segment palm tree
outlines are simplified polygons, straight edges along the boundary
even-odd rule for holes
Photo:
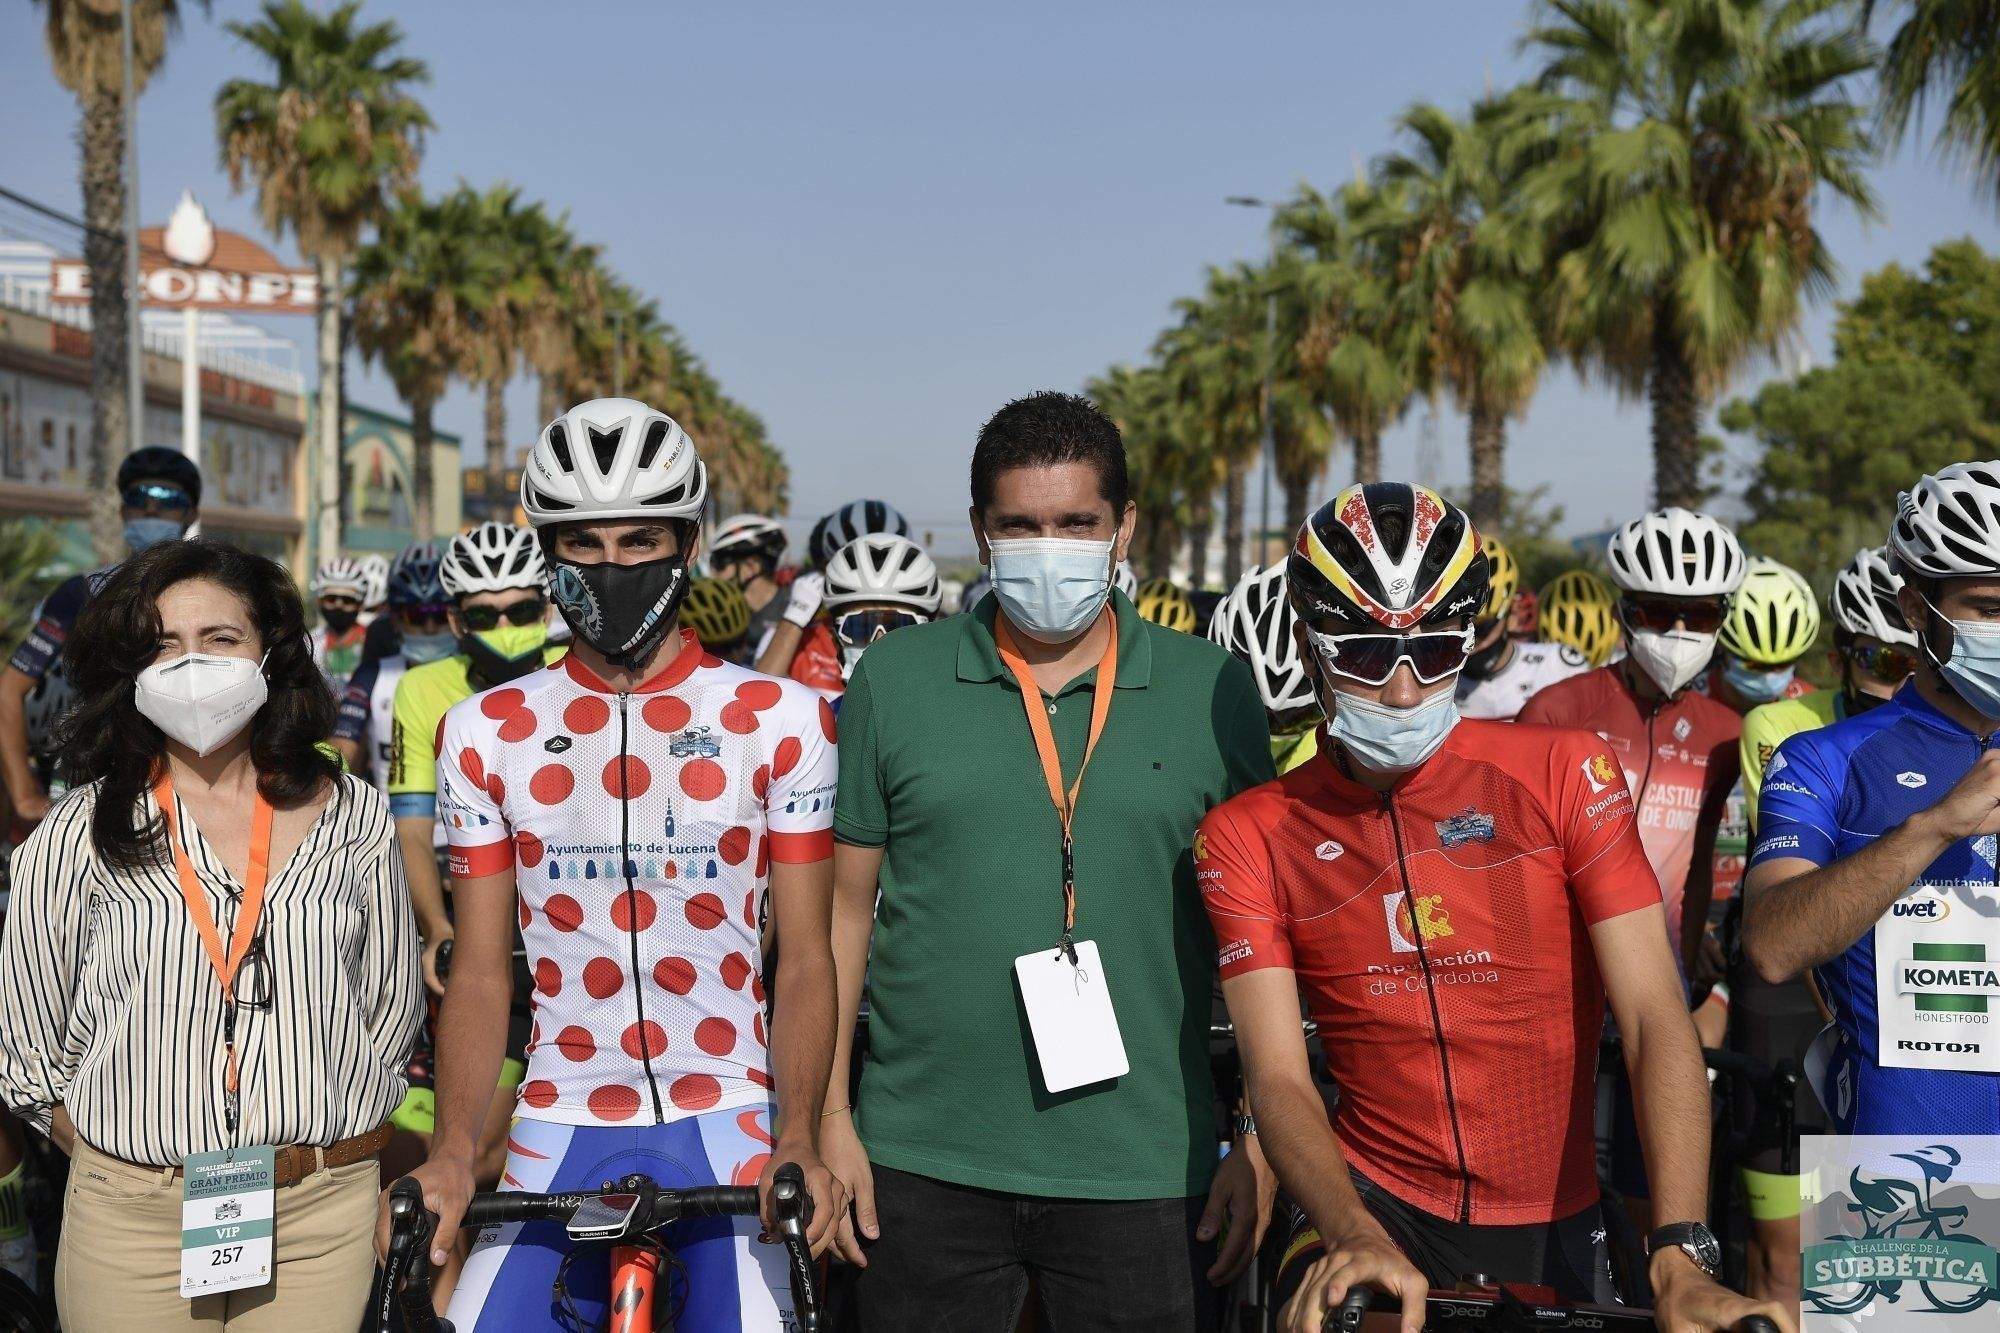
[[[1560,99],[1546,114],[1558,135],[1551,158],[1528,173],[1519,196],[1526,212],[1556,240],[1549,311],[1567,353],[1628,391],[1651,397],[1655,502],[1699,504],[1700,417],[1705,404],[1755,354],[1777,350],[1796,326],[1804,301],[1829,294],[1836,271],[1815,223],[1815,201],[1824,190],[1868,217],[1876,212],[1873,192],[1861,172],[1870,150],[1861,111],[1846,93],[1847,81],[1871,66],[1872,49],[1838,0],[1548,0],[1523,45],[1546,59],[1536,86]]]
[[[498,184],[477,197],[477,226],[482,243],[499,269],[498,289],[481,322],[476,349],[480,363],[477,377],[484,392],[485,455],[489,466],[503,466],[507,447],[505,388],[527,359],[528,350],[559,324],[561,299],[558,293],[567,252],[575,245],[565,218],[552,220],[540,203],[524,203],[518,187]]]
[[[1086,383],[1085,392],[1114,420],[1124,439],[1129,463],[1132,497],[1137,507],[1134,564],[1149,577],[1167,577],[1176,550],[1190,535],[1196,510],[1206,513],[1212,501],[1215,473],[1214,456],[1191,447],[1165,372],[1155,364],[1136,367],[1116,366]],[[1205,558],[1206,531],[1192,558]]]
[[[534,325],[527,346],[527,358],[538,379],[538,423],[548,423],[570,405],[565,390],[580,374],[580,347],[606,320],[606,291],[614,280],[602,269],[600,249],[566,236],[563,250],[550,258],[554,300],[546,319]]]
[[[383,364],[411,416],[413,529],[416,541],[435,537],[433,454],[435,406],[452,377],[476,378],[482,370],[482,324],[496,303],[506,275],[504,262],[485,242],[480,226],[484,200],[467,187],[441,199],[427,200],[414,190],[404,192],[379,222],[376,239],[354,252],[351,285],[353,337],[365,360]]]
[[[1188,417],[1190,425],[1221,465],[1223,490],[1223,578],[1231,587],[1241,575],[1246,475],[1261,442],[1263,375],[1268,338],[1264,287],[1256,269],[1240,263],[1230,268],[1208,267],[1203,295],[1174,303],[1181,322],[1162,337],[1158,349],[1174,397]],[[1199,520],[1190,530],[1190,538],[1206,542],[1210,524]],[[1191,560],[1205,568],[1205,554],[1191,553]]]
[[[1307,335],[1320,313],[1320,307],[1309,299],[1303,276],[1312,260],[1298,249],[1280,248],[1259,275],[1272,306],[1274,329],[1266,348],[1271,464],[1283,494],[1285,533],[1296,534],[1308,516],[1310,490],[1329,462],[1335,431],[1325,401],[1323,368],[1313,357]],[[1264,563],[1264,543],[1269,534],[1259,534],[1257,563]]]
[[[1404,327],[1404,357],[1416,385],[1430,396],[1447,391],[1466,415],[1472,484],[1469,511],[1477,525],[1496,524],[1504,507],[1506,422],[1531,400],[1546,361],[1538,314],[1544,266],[1543,233],[1507,207],[1527,155],[1508,150],[1509,101],[1483,102],[1462,120],[1428,103],[1413,104],[1397,120],[1410,148],[1385,156],[1375,167],[1382,188],[1357,222],[1358,242],[1392,273],[1390,298]]]
[[[1895,6],[1910,11],[1886,45],[1881,66],[1883,125],[1892,137],[1900,137],[1934,92],[1942,98],[1944,114],[1937,134],[1939,146],[1968,160],[1996,193],[2000,195],[2000,0],[1900,0]],[[1865,0],[1864,12],[1871,20],[1879,0]]]
[[[399,53],[404,35],[395,23],[357,24],[359,0],[349,0],[322,14],[298,0],[266,0],[259,21],[228,24],[228,30],[270,62],[272,81],[230,80],[217,91],[215,113],[222,161],[236,190],[254,178],[262,221],[278,236],[290,230],[318,275],[318,298],[314,540],[322,554],[339,549],[342,518],[343,268],[366,227],[378,222],[395,194],[413,183],[430,117],[410,91],[430,78],[425,62]]]
[[[92,426],[86,465],[90,536],[95,557],[108,565],[123,554],[114,479],[116,450],[137,448],[142,441],[143,423],[128,421],[129,321],[138,317],[131,307],[125,271],[126,192],[123,165],[125,142],[122,112],[123,34],[120,6],[83,0],[36,0],[45,9],[45,40],[56,79],[75,94],[83,112],[78,134],[86,231],[83,241],[90,282]],[[160,64],[181,16],[177,0],[135,0],[131,7],[133,93],[136,98]]]

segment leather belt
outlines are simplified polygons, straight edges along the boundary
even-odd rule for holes
[[[290,1145],[277,1148],[274,1155],[274,1187],[283,1188],[295,1185],[319,1169],[322,1164],[327,1167],[345,1166],[373,1158],[386,1146],[392,1136],[392,1125],[385,1123],[366,1133],[340,1140],[323,1148],[315,1145]],[[182,1167],[170,1168],[175,1176],[182,1174]]]

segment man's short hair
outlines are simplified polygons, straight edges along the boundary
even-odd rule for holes
[[[999,473],[1020,467],[1046,467],[1069,463],[1088,463],[1098,471],[1100,496],[1112,506],[1114,517],[1122,516],[1129,499],[1130,488],[1124,444],[1117,426],[1098,406],[1082,396],[1047,390],[1013,400],[996,412],[981,428],[970,465],[973,508],[983,511],[992,503]]]

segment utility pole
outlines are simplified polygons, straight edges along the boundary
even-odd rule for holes
[[[122,98],[125,191],[127,219],[126,262],[128,361],[128,454],[144,445],[144,359],[140,314],[144,299],[140,286],[138,177],[136,159],[136,111],[134,85],[134,57],[131,0],[121,0]]]
[[[1274,287],[1267,292],[1266,310],[1265,351],[1260,411],[1263,429],[1259,525],[1254,542],[1256,559],[1245,561],[1246,567],[1252,569],[1262,568],[1265,541],[1271,525],[1271,478],[1275,455],[1272,415],[1272,370],[1276,352],[1276,291]],[[1273,214],[1269,230],[1269,261],[1266,272],[1268,277],[1274,274],[1277,245],[1274,215],[1280,204],[1253,196],[1229,196],[1224,201],[1227,205],[1265,209]]]

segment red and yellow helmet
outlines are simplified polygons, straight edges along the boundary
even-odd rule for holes
[[[1349,487],[1314,513],[1301,530],[1286,566],[1286,583],[1295,611],[1308,625],[1326,634],[1468,625],[1487,603],[1490,574],[1489,560],[1468,515],[1428,488],[1412,484],[1383,482]]]

